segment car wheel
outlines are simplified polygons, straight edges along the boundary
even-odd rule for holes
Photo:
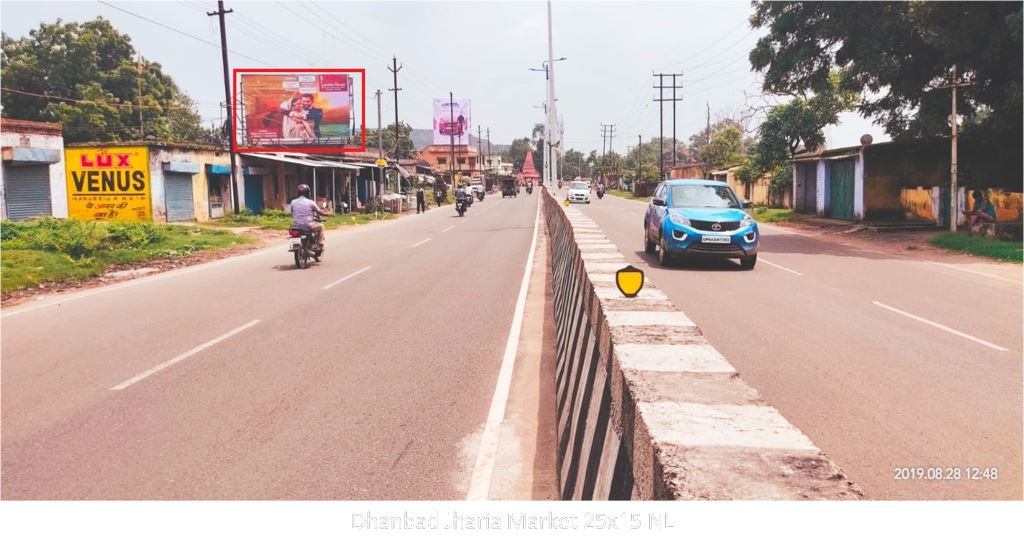
[[[757,259],[757,255],[754,255],[741,258],[741,267],[746,270],[750,270],[754,268],[756,264]]]
[[[668,251],[666,243],[664,237],[662,236],[659,242],[658,249],[658,262],[660,266],[665,267],[669,267],[672,261]]]
[[[644,247],[645,253],[650,254],[654,254],[656,251],[656,244],[649,240],[647,230],[645,225],[644,236]]]

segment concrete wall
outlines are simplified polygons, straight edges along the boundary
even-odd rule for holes
[[[941,206],[941,195],[939,187],[926,188],[922,187],[900,189],[900,202],[906,221],[933,221],[940,224],[943,210]]]
[[[864,179],[864,207],[867,220],[897,216],[906,212],[901,196],[903,190],[907,188],[949,186],[949,156],[947,147],[944,154],[935,147],[927,146],[891,145],[869,146],[864,151],[865,160]]]
[[[192,175],[193,187],[193,204],[196,221],[206,221],[210,219],[209,213],[208,170],[207,165],[213,164],[224,165],[230,165],[229,153],[210,150],[202,150],[168,147],[150,146],[149,151],[153,221],[158,222],[166,222],[167,218],[163,163],[176,162],[198,163],[200,167],[199,173]],[[230,195],[224,199],[230,203]],[[231,211],[226,208],[226,212]]]
[[[738,499],[860,499],[862,495],[837,466],[775,409],[761,400],[755,390],[743,382],[728,361],[704,339],[699,328],[648,282],[637,298],[624,299],[614,286],[614,272],[626,265],[626,260],[593,222],[574,208],[564,208],[550,195],[544,197],[544,214],[551,247],[557,346],[556,379],[557,454],[560,491],[562,499],[686,499],[709,500]]]
[[[59,162],[51,164],[49,168],[49,176],[51,203],[51,212],[53,217],[64,218],[68,217],[68,201],[64,155],[64,137],[46,134],[25,133],[14,130],[4,130],[0,134],[0,147],[23,147],[56,150],[60,155]],[[8,166],[6,162],[0,169],[0,219],[6,219],[6,206],[5,191],[2,187],[3,183],[2,168]],[[24,144],[23,138],[28,138],[28,143]]]

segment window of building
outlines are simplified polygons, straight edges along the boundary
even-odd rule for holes
[[[466,160],[465,158],[458,158],[457,161],[457,163],[461,165],[464,164],[465,164]]]
[[[437,160],[438,165],[442,165],[447,164],[447,158],[441,157],[440,156]]]

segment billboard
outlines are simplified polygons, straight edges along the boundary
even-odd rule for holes
[[[267,73],[244,73],[240,74],[239,91],[243,108],[239,146],[254,147],[286,147],[295,148],[345,145],[352,134],[353,80],[348,73],[283,72]]]
[[[152,219],[151,204],[151,188],[148,147],[126,147],[90,148],[66,148],[65,161],[69,217],[86,220],[148,221]]]
[[[471,100],[464,100],[434,99],[433,106],[433,144],[440,144],[449,145],[454,135],[454,145],[469,145],[471,129]]]

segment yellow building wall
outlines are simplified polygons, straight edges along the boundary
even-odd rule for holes
[[[1021,206],[1024,205],[1024,194],[1020,193],[1009,192],[999,189],[982,189],[986,197],[995,206],[997,222],[1020,222],[1024,213]],[[968,189],[966,193],[965,207],[967,211],[974,211],[974,200],[972,194],[975,189]]]

